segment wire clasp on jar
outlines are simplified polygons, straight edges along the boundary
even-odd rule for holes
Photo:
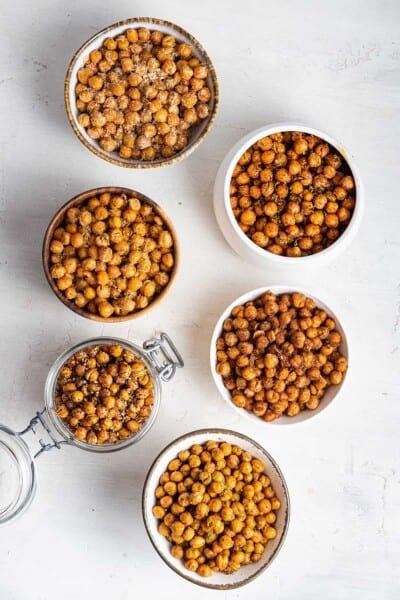
[[[34,456],[36,459],[42,452],[51,450],[54,448],[61,449],[61,445],[68,443],[66,440],[57,440],[48,423],[46,417],[46,409],[44,409],[40,412],[37,412],[35,417],[32,418],[28,426],[23,430],[19,432],[19,435],[22,436],[31,431],[36,436],[39,432],[36,428],[39,424],[51,440],[46,442],[43,438],[39,438],[40,451],[39,449]]]
[[[147,340],[143,343],[143,347],[149,357],[155,366],[158,373],[163,381],[167,381],[171,380],[175,373],[177,368],[182,368],[184,364],[183,358],[169,336],[164,332],[160,334],[160,339],[154,338]]]

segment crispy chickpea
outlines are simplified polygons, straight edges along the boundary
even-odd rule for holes
[[[106,319],[110,317],[113,314],[114,310],[113,305],[106,301],[103,301],[99,303],[98,307],[98,311],[101,317],[102,317]]]
[[[55,254],[62,254],[64,250],[64,246],[61,241],[56,240],[58,239],[53,239],[50,245],[50,251]]]
[[[79,440],[83,442],[86,438],[88,433],[86,428],[82,427],[77,427],[74,432],[75,437]]]
[[[308,149],[308,145],[306,140],[304,138],[300,138],[295,141],[293,146],[294,150],[296,153],[301,155],[306,153]]]
[[[249,210],[245,210],[241,215],[240,219],[242,224],[247,225],[252,225],[255,223],[256,219],[256,215],[253,211]]]
[[[158,241],[161,248],[170,248],[173,244],[172,236],[171,235],[168,231],[164,230],[160,233],[160,235]]]

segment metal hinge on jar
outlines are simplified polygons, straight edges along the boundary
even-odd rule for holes
[[[35,453],[34,458],[37,458],[42,452],[51,450],[54,448],[60,449],[62,444],[68,443],[67,440],[58,440],[54,435],[48,423],[46,415],[46,409],[44,408],[41,412],[37,412],[35,416],[31,420],[29,424],[25,429],[17,433],[22,436],[31,431],[34,435],[38,435],[39,433],[43,434],[44,433],[37,428],[40,426],[50,440],[46,441],[40,437],[39,440],[40,449]]]
[[[160,334],[160,338],[152,338],[143,342],[143,347],[149,357],[153,363],[160,377],[163,381],[167,381],[171,380],[175,373],[177,368],[181,368],[185,365],[183,359],[172,340],[165,332]]]

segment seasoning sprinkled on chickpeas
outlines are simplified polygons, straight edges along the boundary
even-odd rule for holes
[[[140,431],[150,416],[154,402],[153,382],[144,362],[131,351],[115,343],[115,345],[99,345],[87,347],[73,354],[61,368],[58,374],[55,392],[55,409],[58,416],[78,440],[86,442],[91,445],[112,444],[131,437]]]
[[[167,469],[161,476],[155,492],[155,503],[152,510],[154,516],[158,521],[158,532],[170,542],[171,555],[182,562],[187,569],[207,578],[215,572],[230,574],[244,566],[260,560],[269,541],[277,536],[275,524],[281,505],[265,469],[264,463],[237,445],[210,440],[202,444],[197,444],[181,452],[169,464]],[[193,457],[197,457],[196,465],[193,465]]]
[[[272,253],[294,258],[318,253],[334,243],[345,230],[351,220],[355,204],[354,180],[347,162],[334,148],[315,135],[292,131],[264,136],[243,153],[232,172],[230,186],[230,200],[233,213],[240,228],[256,245]]]
[[[216,371],[222,378],[224,386],[230,393],[233,404],[268,422],[275,420],[283,415],[296,416],[300,411],[317,409],[329,387],[341,383],[347,371],[347,360],[340,350],[342,339],[334,319],[313,300],[298,292],[275,295],[270,290],[253,300],[233,308],[229,317],[225,319],[220,335],[216,343]]]
[[[49,248],[49,273],[59,292],[70,302],[91,314],[106,319],[116,316],[126,316],[141,311],[152,303],[168,285],[174,272],[176,260],[174,238],[167,223],[155,206],[133,195],[103,192],[86,200],[78,206],[68,209],[53,234]]]
[[[209,116],[210,110],[211,91],[208,86],[209,68],[198,59],[191,45],[179,42],[171,35],[141,27],[137,29],[128,29],[117,36],[105,39],[101,47],[91,52],[84,60],[84,66],[78,70],[75,89],[76,105],[79,113],[78,122],[92,139],[96,140],[103,150],[128,160],[148,161],[172,157],[188,145],[193,128]]]

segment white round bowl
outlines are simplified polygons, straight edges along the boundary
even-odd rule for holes
[[[289,524],[290,506],[289,493],[284,477],[275,461],[267,451],[255,441],[244,435],[230,430],[209,428],[190,432],[176,439],[163,449],[153,462],[148,472],[143,489],[142,500],[142,512],[145,526],[151,542],[157,552],[164,562],[176,573],[192,583],[208,588],[226,590],[240,587],[248,583],[258,576],[269,566],[280,550],[285,539]],[[215,572],[208,578],[203,577],[185,568],[182,561],[173,557],[170,552],[170,544],[167,539],[158,532],[158,520],[153,516],[152,509],[155,503],[155,490],[159,484],[159,478],[167,469],[167,465],[180,451],[188,449],[194,444],[203,444],[209,440],[220,442],[224,441],[239,446],[264,462],[267,475],[271,478],[271,483],[281,504],[274,527],[278,531],[275,539],[269,541],[262,557],[258,562],[241,567],[238,571],[228,575],[223,573]]]
[[[217,222],[227,242],[237,254],[249,262],[262,267],[290,268],[305,267],[315,267],[328,262],[345,250],[354,238],[359,228],[364,208],[364,199],[363,186],[358,169],[350,152],[329,134],[314,128],[295,123],[288,123],[284,122],[262,127],[248,133],[237,142],[226,155],[218,170],[214,185],[213,196],[214,210]],[[348,164],[354,178],[356,195],[353,214],[347,227],[337,240],[328,247],[317,253],[302,257],[289,257],[277,255],[260,247],[249,238],[241,229],[231,209],[229,190],[232,172],[242,154],[257,141],[263,137],[278,133],[278,132],[297,131],[317,136],[335,148]]]
[[[165,20],[149,17],[134,17],[110,25],[96,33],[81,46],[74,54],[68,67],[64,87],[64,98],[68,119],[76,135],[85,146],[97,156],[115,165],[130,168],[150,168],[171,165],[191,154],[205,138],[210,130],[215,120],[219,102],[219,86],[214,66],[207,52],[196,38],[180,26]],[[79,112],[76,107],[75,90],[78,70],[84,66],[84,59],[94,50],[99,48],[107,37],[115,37],[123,33],[130,28],[136,28],[144,27],[174,36],[178,41],[189,44],[192,48],[194,57],[199,58],[208,68],[207,84],[211,93],[209,116],[190,130],[190,137],[188,145],[179,152],[168,158],[160,158],[148,161],[121,158],[118,153],[104,151],[96,140],[92,139],[78,121]]]
[[[231,312],[234,307],[255,299],[264,293],[270,291],[276,295],[281,294],[299,292],[314,300],[319,307],[327,312],[336,322],[336,328],[342,337],[342,341],[339,347],[340,351],[345,358],[349,361],[349,351],[348,342],[342,320],[331,308],[311,291],[299,288],[295,288],[279,285],[274,285],[266,287],[258,288],[248,292],[237,298],[224,310],[217,322],[212,335],[210,347],[210,365],[213,378],[217,388],[221,395],[232,408],[241,416],[250,419],[253,423],[257,423],[263,426],[272,425],[285,425],[299,423],[303,422],[319,414],[329,406],[342,390],[347,377],[347,372],[339,385],[332,385],[328,388],[317,409],[313,410],[302,410],[298,415],[291,417],[284,415],[273,421],[267,422],[247,410],[237,407],[232,401],[230,391],[223,385],[223,378],[216,371],[216,342],[221,333],[224,321],[228,318]]]

